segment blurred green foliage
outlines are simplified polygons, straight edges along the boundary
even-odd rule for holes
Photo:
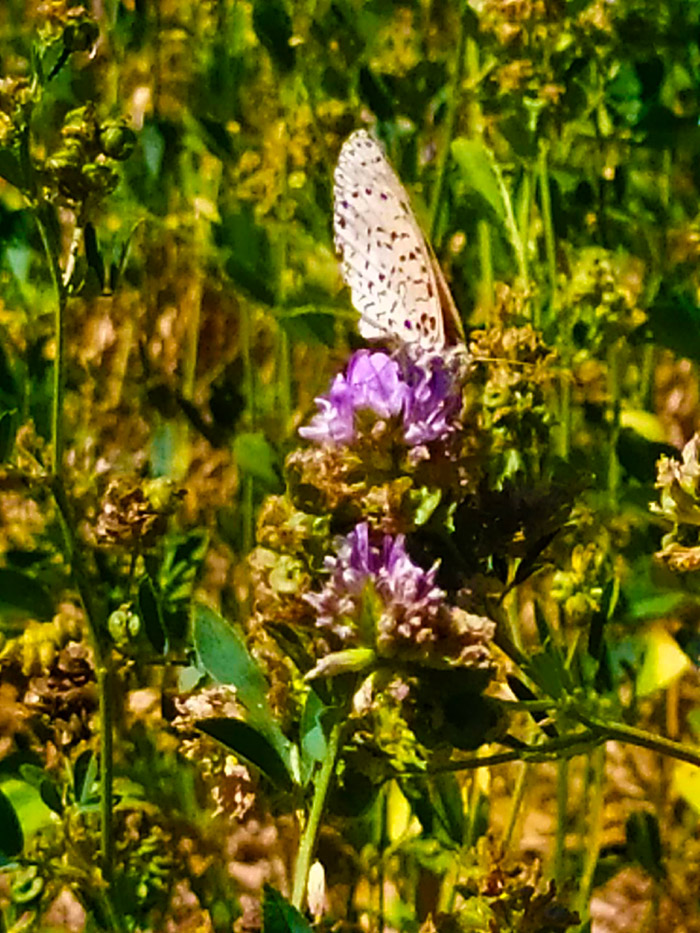
[[[86,9],[58,0],[6,0],[0,11],[0,852],[8,881],[0,890],[6,930],[61,928],[46,912],[65,896],[90,930],[261,928],[246,899],[266,882],[292,887],[290,814],[301,809],[328,750],[346,682],[302,681],[315,662],[295,627],[293,594],[318,570],[332,533],[344,531],[353,514],[348,502],[309,506],[314,464],[283,466],[313,405],[358,338],[331,244],[332,173],[341,143],[356,126],[372,125],[411,194],[462,313],[476,367],[467,395],[477,439],[478,490],[453,516],[424,494],[410,548],[426,566],[441,558],[441,586],[497,596],[521,671],[510,683],[520,702],[555,704],[507,716],[458,679],[424,676],[411,730],[391,706],[363,720],[342,756],[319,853],[327,873],[327,916],[352,931],[369,922],[413,930],[568,929],[588,916],[591,894],[633,867],[655,930],[674,930],[696,918],[698,783],[675,761],[656,780],[647,759],[617,760],[607,797],[594,751],[579,768],[580,799],[568,807],[565,768],[557,780],[523,751],[531,781],[525,790],[514,771],[405,778],[397,795],[390,770],[439,760],[446,740],[464,750],[508,739],[512,748],[561,739],[573,722],[594,745],[602,715],[695,744],[698,540],[693,459],[669,467],[699,426],[700,298],[700,3],[695,0],[483,0],[471,3],[442,0],[220,0],[216,2],[109,0]],[[110,888],[97,867],[101,794],[97,754],[100,651],[114,670],[116,741],[113,812],[118,870]],[[545,815],[559,792],[559,810],[536,850],[557,890],[525,870],[511,798]],[[267,931],[308,929],[306,921],[271,888],[261,908]],[[63,455],[55,468],[54,363],[65,357],[65,391],[60,408]],[[65,300],[65,349],[59,352],[54,318],[58,294]],[[200,709],[181,706],[198,683],[216,691]],[[301,477],[293,505],[280,497],[291,475]],[[486,828],[507,841],[505,855],[488,848]],[[661,506],[650,514],[662,454]],[[76,578],[76,554],[84,554],[87,587]],[[67,510],[54,490],[56,472],[65,484]],[[225,745],[254,767],[244,776]],[[616,790],[632,781],[644,804]],[[85,592],[100,610],[93,626]]]

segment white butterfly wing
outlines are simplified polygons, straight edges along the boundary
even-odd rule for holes
[[[335,244],[340,257],[343,277],[351,292],[353,304],[360,314],[359,331],[367,339],[382,338],[416,345],[425,350],[441,350],[446,344],[442,302],[448,302],[454,308],[449,291],[410,206],[406,192],[379,145],[365,130],[358,130],[349,137],[342,147],[334,178],[334,222]]]

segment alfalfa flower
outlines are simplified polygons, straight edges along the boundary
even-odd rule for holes
[[[326,445],[351,445],[364,433],[376,430],[376,424],[393,424],[406,446],[412,447],[443,439],[454,431],[461,406],[461,395],[456,367],[441,357],[424,355],[414,358],[392,356],[382,351],[362,349],[352,355],[344,372],[335,377],[327,394],[316,398],[318,411],[308,426],[302,427],[299,432],[302,437]]]
[[[335,555],[326,558],[326,568],[331,575],[320,593],[308,593],[305,598],[317,612],[316,625],[328,633],[335,649],[343,650],[361,648],[371,649],[378,658],[417,662],[433,666],[480,663],[487,654],[486,643],[493,633],[491,622],[473,617],[447,603],[446,594],[436,583],[439,561],[426,570],[410,559],[404,535],[373,535],[367,522],[361,522],[338,543]],[[477,642],[479,647],[477,658],[473,650]]]

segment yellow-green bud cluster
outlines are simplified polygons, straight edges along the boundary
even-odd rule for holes
[[[123,120],[113,119],[102,122],[97,120],[93,106],[89,104],[67,113],[61,132],[62,145],[44,163],[44,183],[49,188],[56,188],[60,194],[74,202],[84,201],[90,197],[101,197],[112,192],[118,183],[119,178],[114,162],[126,160],[133,151],[136,141],[136,136]]]

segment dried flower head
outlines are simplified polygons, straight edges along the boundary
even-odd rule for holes
[[[148,548],[153,546],[166,530],[168,517],[184,492],[173,490],[170,484],[165,485],[159,481],[148,483],[131,482],[126,479],[117,479],[110,482],[103,499],[100,512],[95,523],[95,536],[98,543],[103,545]]]
[[[700,434],[696,433],[683,448],[681,462],[662,456],[658,462],[656,488],[660,489],[660,504],[651,504],[651,510],[676,524],[700,525]]]

